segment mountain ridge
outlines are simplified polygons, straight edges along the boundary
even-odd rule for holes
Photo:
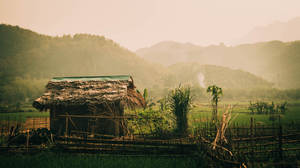
[[[167,45],[165,41],[163,46],[155,45],[150,47],[137,50],[136,54],[147,60],[165,65],[166,66],[182,62],[197,62],[201,64],[208,64],[228,67],[234,69],[241,69],[250,72],[267,80],[275,84],[276,87],[283,88],[299,88],[300,84],[300,53],[300,41],[287,42],[275,41],[271,41],[267,42],[262,42],[251,44],[242,44],[235,46],[226,46],[223,44],[217,45],[213,45],[205,47],[194,45],[190,48],[184,44],[171,42],[173,44]],[[175,44],[176,44],[176,47],[169,47]]]
[[[272,23],[265,26],[262,26],[256,27],[249,32],[244,36],[232,44],[238,45],[236,44],[255,43],[260,42],[277,40],[285,42],[300,40],[300,31],[299,33],[300,25],[300,17],[297,17],[292,19],[285,22],[283,22],[277,21]]]
[[[4,25],[0,25],[0,92],[0,102],[14,102],[29,100],[39,97],[42,93],[47,81],[56,76],[78,76],[101,75],[114,75],[127,74],[132,75],[135,83],[138,89],[149,88],[162,93],[162,90],[174,87],[191,81],[192,86],[198,86],[202,84],[198,82],[198,74],[199,70],[206,70],[202,72],[205,76],[204,82],[205,86],[209,84],[217,84],[225,88],[239,89],[256,88],[264,88],[273,87],[270,83],[263,80],[248,72],[217,66],[201,66],[197,63],[192,64],[186,63],[176,66],[167,67],[157,63],[152,63],[127,49],[123,48],[112,40],[106,38],[102,36],[85,34],[77,34],[73,36],[67,35],[59,37],[53,37],[39,34],[16,26]],[[190,49],[198,51],[198,47],[190,44],[185,44],[182,51],[188,50],[186,59],[190,59],[189,52]],[[175,45],[171,51],[181,47]]]

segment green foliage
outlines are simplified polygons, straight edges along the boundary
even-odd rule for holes
[[[169,109],[168,103],[168,99],[169,98],[165,97],[163,98],[159,100],[158,99],[159,107],[160,111],[168,111]]]
[[[165,110],[155,110],[151,108],[145,108],[147,109],[137,111],[137,118],[132,120],[129,120],[128,125],[129,130],[131,134],[138,134],[156,136],[162,138],[167,137],[171,132],[174,128],[174,118],[170,112],[171,111]]]
[[[148,91],[145,87],[143,94],[143,97],[146,102],[148,99],[148,95],[149,97],[148,92]]]
[[[85,34],[77,34],[73,36],[52,37],[43,35],[15,26],[0,24],[0,104],[7,105],[16,109],[19,103],[30,102],[38,97],[43,93],[46,83],[54,76],[108,75],[129,74],[133,76],[136,86],[140,88],[147,88],[149,105],[168,94],[168,88],[176,86],[180,83],[189,84],[195,95],[195,99],[200,100],[205,100],[205,90],[199,84],[198,76],[201,72],[204,77],[204,84],[209,85],[216,84],[226,90],[223,100],[242,100],[246,101],[261,98],[271,100],[279,99],[292,100],[300,99],[300,89],[282,90],[271,88],[272,84],[250,73],[240,70],[212,65],[201,65],[198,63],[180,63],[166,68],[160,65],[150,63],[141,58],[110,40],[102,36],[98,36]],[[300,86],[297,82],[293,83],[294,80],[298,80],[298,70],[296,65],[298,58],[299,42],[283,43],[272,42],[252,45],[246,45],[235,47],[238,51],[240,48],[249,60],[254,60],[238,66],[245,67],[249,67],[249,64],[258,66],[257,61],[266,56],[267,60],[274,59],[276,64],[269,60],[267,68],[274,67],[270,69],[271,74],[280,69],[284,72],[276,74],[277,81],[281,81],[280,86],[291,85]],[[209,49],[209,56],[213,51],[227,53],[226,47],[220,48],[216,46]],[[189,57],[193,60],[202,60],[196,56],[203,57],[199,53]],[[237,57],[234,51],[235,62],[248,59]],[[253,53],[258,47],[260,55],[259,58]],[[275,60],[271,53],[281,53]],[[174,51],[175,54],[181,53],[174,50],[181,46],[177,46],[168,51]],[[198,47],[192,46],[187,46],[196,49],[189,53],[194,53]],[[167,61],[177,59],[178,58],[173,57]],[[229,53],[226,58],[232,58]],[[0,111],[5,111],[2,105]],[[279,60],[283,60],[282,64]],[[206,63],[201,61],[202,64]]]
[[[210,93],[211,95],[211,101],[213,109],[212,114],[212,122],[217,122],[218,105],[219,100],[220,102],[221,97],[223,94],[222,88],[219,87],[215,85],[212,85],[207,88],[207,93]]]
[[[280,104],[277,104],[276,109],[277,112],[283,114],[285,114],[288,109],[287,106],[287,102],[286,101]]]
[[[211,95],[211,99],[212,103],[216,104],[217,105],[220,100],[220,99],[223,94],[222,88],[219,87],[215,85],[212,85],[207,88],[207,93],[210,93]]]
[[[187,134],[188,123],[188,119],[187,116],[190,109],[192,98],[191,94],[190,89],[189,87],[184,87],[178,86],[180,87],[176,88],[170,92],[169,97],[169,101],[170,109],[175,116],[176,118],[176,125],[177,125],[176,129],[179,134],[183,135]]]
[[[2,94],[0,94],[0,98],[1,102],[8,104],[14,104],[17,111],[21,102],[31,102],[36,98],[40,96],[44,91],[44,88],[47,82],[46,80],[40,79],[22,78],[18,77],[10,81],[5,85],[1,87],[0,86],[0,90]]]
[[[145,105],[146,104],[144,108],[148,108],[146,107],[151,108],[156,104],[153,102],[153,98],[149,96],[148,91],[145,87],[143,94],[143,97],[145,101]]]
[[[112,75],[129,74],[134,77],[136,85],[142,87],[152,86],[159,77],[159,72],[163,71],[161,66],[155,65],[147,62],[133,53],[115,43],[111,40],[107,39],[102,36],[98,36],[85,34],[77,34],[73,36],[52,37],[38,34],[37,33],[14,26],[0,24],[0,85],[0,103],[11,103],[20,102],[39,97],[44,89],[46,83],[43,81],[48,81],[55,76],[70,76],[93,75]]]
[[[273,121],[277,119],[278,118],[280,114],[285,114],[287,110],[287,102],[280,103],[276,104],[272,101],[270,104],[266,102],[260,101],[255,102],[257,103],[253,103],[250,101],[248,108],[251,112],[252,116],[254,114],[260,114],[269,115],[269,119]]]

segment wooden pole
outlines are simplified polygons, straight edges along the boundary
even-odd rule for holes
[[[35,128],[35,120],[36,119],[32,118],[33,124],[33,131]]]
[[[66,118],[65,125],[66,123],[65,128],[65,135],[67,138],[68,134],[68,117],[66,115]]]
[[[280,160],[284,159],[283,158],[283,155],[282,142],[283,144],[282,139],[282,128],[280,119],[280,115],[279,118],[279,128],[278,137],[278,141],[279,155]]]
[[[239,157],[240,155],[240,141],[237,141],[237,151]],[[239,132],[239,127],[238,126],[236,127],[237,131],[236,129],[237,133],[237,137],[239,137],[240,133]],[[237,125],[238,125],[238,124],[237,123]]]
[[[29,130],[27,129],[26,143],[26,148],[28,153],[29,141]]]
[[[251,117],[250,131],[251,143],[251,167],[254,167],[254,148],[253,133],[253,117]]]

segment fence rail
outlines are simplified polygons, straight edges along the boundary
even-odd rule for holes
[[[235,124],[228,127],[225,133],[225,136],[229,143],[224,142],[217,145],[221,146],[214,150],[210,146],[209,142],[213,142],[213,141],[217,134],[217,130],[216,126],[208,123],[203,125],[197,132],[196,134],[198,134],[206,140],[206,145],[202,145],[211,156],[217,159],[222,160],[226,160],[230,162],[238,162],[242,163],[247,161],[253,168],[256,161],[257,162],[264,162],[273,159],[279,162],[281,162],[287,159],[296,158],[300,153],[300,122],[287,125],[282,125],[280,120],[271,124],[273,125],[267,127],[260,124],[256,124],[252,118],[248,126],[239,126]]]
[[[25,121],[19,120],[18,119],[18,118],[11,117],[6,120],[0,120],[0,136],[5,135],[7,135],[16,129],[17,129],[21,132],[25,132],[28,130],[35,130],[41,128],[45,128],[49,130],[50,130],[50,118],[48,117],[27,117]]]
[[[270,125],[272,126],[265,126],[258,124],[252,119],[248,126],[234,124],[228,127],[225,134],[228,143],[223,142],[217,145],[214,150],[212,146],[217,133],[217,129],[215,125],[207,123],[196,129],[193,136],[183,138],[165,139],[167,140],[159,139],[147,139],[147,136],[142,134],[138,135],[130,135],[133,137],[118,137],[106,135],[101,135],[102,138],[96,138],[88,137],[89,132],[74,132],[74,136],[56,137],[57,147],[67,151],[74,152],[78,151],[83,152],[103,152],[139,154],[165,154],[169,155],[174,154],[186,154],[191,155],[196,152],[203,151],[210,157],[229,164],[241,164],[247,161],[253,164],[253,162],[263,162],[271,158],[278,160],[279,162],[283,162],[287,158],[294,158],[300,155],[300,123],[294,123],[287,125],[281,125],[280,120]],[[20,127],[21,132],[22,131],[41,128],[50,128],[50,122],[49,118],[28,118],[25,122],[13,121],[0,121],[1,135],[8,135],[12,130],[12,128]]]

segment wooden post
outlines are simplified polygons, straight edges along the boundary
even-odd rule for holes
[[[50,127],[49,125],[50,130],[54,132],[55,131],[56,133],[57,130],[55,128],[55,121],[56,119],[55,114],[55,110],[56,110],[55,106],[51,108],[50,111],[50,118],[49,116],[50,123],[49,121]]]
[[[31,129],[35,130],[35,122],[34,118],[32,118],[33,126],[32,125],[33,128]]]
[[[251,117],[250,131],[251,143],[251,167],[254,167],[254,148],[253,133],[253,117]]]
[[[118,137],[120,136],[120,120],[118,118],[114,118],[113,121],[114,121],[114,125],[115,129],[114,127],[115,131],[114,129],[114,135]]]
[[[237,144],[237,151],[239,157],[240,155],[240,142],[238,139]],[[237,130],[237,137],[240,137],[238,124],[235,125],[237,125],[236,130],[237,128],[236,132]]]
[[[283,144],[282,139],[282,127],[280,119],[280,115],[279,118],[279,126],[278,137],[278,141],[279,155],[280,160],[284,159],[283,158],[283,155],[282,142]]]
[[[29,130],[27,129],[26,143],[27,152],[28,152],[29,142]]]
[[[10,133],[10,120],[8,116],[7,118],[7,135],[11,134]]]
[[[66,118],[65,125],[66,123],[65,128],[65,137],[69,136],[68,135],[68,117],[66,115]]]

